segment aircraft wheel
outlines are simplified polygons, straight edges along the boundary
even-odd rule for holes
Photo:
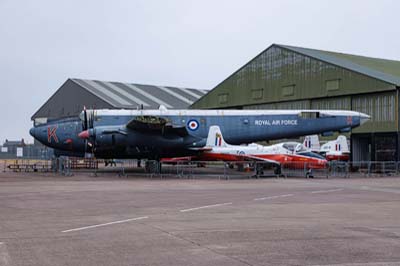
[[[309,169],[306,173],[306,178],[314,178],[312,171],[312,169]]]

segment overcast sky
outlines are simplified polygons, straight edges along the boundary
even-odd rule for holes
[[[28,132],[32,124],[30,117],[63,83],[68,78],[79,78],[210,89],[270,45],[276,43],[350,53],[368,56],[400,60],[400,1],[393,0],[361,1],[342,0],[328,1],[250,1],[185,0],[177,1],[126,0],[102,1],[67,0],[63,1],[51,0],[0,0],[0,145],[6,139],[17,139],[24,138],[32,142]]]

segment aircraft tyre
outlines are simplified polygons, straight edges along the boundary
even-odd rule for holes
[[[308,169],[308,171],[306,173],[306,178],[314,178],[313,174],[312,169]]]

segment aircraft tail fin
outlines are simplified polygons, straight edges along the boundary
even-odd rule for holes
[[[222,133],[219,126],[211,126],[209,129],[208,137],[206,146],[211,147],[226,147],[227,145],[223,138]]]
[[[304,138],[303,145],[308,149],[309,149],[314,152],[319,152],[321,147],[320,146],[319,138],[318,135],[309,135]]]
[[[335,148],[334,146],[335,151],[340,151],[346,153],[350,152],[348,145],[346,136],[343,135],[339,135],[335,142]]]

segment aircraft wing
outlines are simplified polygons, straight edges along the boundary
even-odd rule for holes
[[[128,128],[134,130],[146,132],[159,132],[163,134],[172,133],[183,137],[188,135],[188,133],[185,126],[174,126],[171,122],[164,118],[156,116],[137,116],[128,122],[126,126]]]
[[[212,147],[208,147],[206,146],[204,147],[194,147],[188,148],[189,150],[203,152],[208,151],[212,151]]]
[[[189,162],[194,158],[190,156],[186,156],[184,157],[179,157],[167,158],[163,158],[160,160],[162,163],[166,163],[175,164],[181,162]]]
[[[279,161],[263,158],[257,156],[251,155],[243,155],[243,158],[248,159],[255,160],[253,161],[258,161],[267,162],[272,164],[281,165],[281,163]]]

